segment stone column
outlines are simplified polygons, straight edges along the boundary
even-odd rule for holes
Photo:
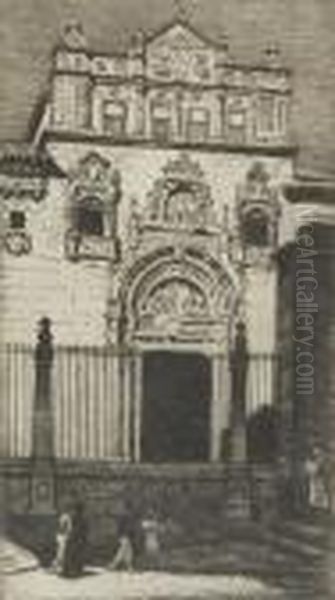
[[[231,382],[231,461],[239,463],[244,463],[247,458],[246,435],[246,384],[248,365],[248,352],[245,325],[242,321],[238,321],[236,328],[236,332],[234,346],[230,356]]]
[[[51,377],[53,358],[53,349],[51,327],[51,321],[45,317],[39,323],[38,339],[35,351],[35,392],[33,414],[33,420],[31,470],[31,490],[30,503],[32,512],[45,513],[53,512],[54,504],[54,438],[52,404]]]

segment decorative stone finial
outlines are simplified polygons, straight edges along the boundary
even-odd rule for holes
[[[281,54],[280,49],[277,43],[273,42],[272,42],[265,48],[264,53],[264,57],[267,63],[271,66],[277,66],[280,64]]]
[[[67,49],[74,50],[83,50],[87,48],[87,43],[82,24],[76,20],[70,20],[65,23],[62,29],[62,40]]]
[[[146,35],[144,31],[140,29],[137,32],[132,35],[131,42],[131,49],[133,52],[140,53],[143,51],[145,45],[146,39]]]
[[[228,52],[229,50],[229,40],[228,36],[225,32],[221,32],[219,35],[218,40],[220,47],[223,50],[221,51]]]
[[[182,0],[174,0],[174,7],[176,19],[181,22],[188,23],[192,17],[196,6],[196,0]]]
[[[51,322],[50,318],[46,317],[43,317],[39,320],[38,325],[38,332],[37,336],[40,343],[50,343],[52,340],[51,326]]]

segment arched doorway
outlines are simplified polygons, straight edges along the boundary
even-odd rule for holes
[[[226,427],[229,416],[230,383],[227,355],[237,296],[235,283],[231,274],[210,256],[191,248],[177,254],[174,248],[161,248],[157,251],[140,258],[128,272],[123,286],[123,343],[128,353],[123,362],[123,405],[128,416],[129,430],[129,453],[134,460],[149,462],[203,462],[219,459],[222,428]]]

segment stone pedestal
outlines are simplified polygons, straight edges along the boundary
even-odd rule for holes
[[[244,421],[233,423],[232,429],[231,442],[231,462],[238,465],[245,464],[247,460],[247,448],[246,429],[246,425]]]
[[[50,328],[50,322],[49,318],[43,318],[39,323],[38,340],[35,352],[35,391],[33,421],[33,432],[31,466],[30,497],[30,509],[33,514],[50,514],[54,511],[55,501],[54,462],[53,458],[54,452],[53,420],[51,400],[51,373],[53,358],[52,334]]]
[[[30,512],[35,514],[44,515],[54,514],[56,501],[55,494],[55,479],[54,466],[50,460],[40,461],[33,463],[32,468],[30,486]]]
[[[236,463],[230,465],[228,471],[226,492],[227,496],[226,503],[226,514],[228,519],[245,520],[249,520],[251,516],[251,487],[248,467],[245,463],[241,464]]]

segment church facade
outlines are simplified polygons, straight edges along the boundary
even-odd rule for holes
[[[244,322],[250,358],[246,386],[246,414],[277,402],[279,386],[277,363],[280,300],[279,257],[282,248],[295,239],[297,207],[287,196],[294,193],[294,162],[297,150],[290,137],[291,75],[274,49],[269,49],[255,66],[235,63],[226,44],[210,41],[185,22],[176,20],[151,36],[136,35],[126,53],[106,55],[90,51],[80,26],[69,25],[53,55],[48,93],[42,98],[28,147],[4,148],[0,161],[0,191],[2,199],[2,315],[1,319],[2,361],[2,458],[25,460],[34,454],[34,417],[36,394],[34,346],[38,322],[46,318],[54,349],[51,370],[52,456],[60,461],[106,461],[112,464],[145,463],[220,463],[224,431],[236,428],[232,452],[239,461],[246,460],[243,433],[232,421],[232,377],[229,360],[238,323]]]

